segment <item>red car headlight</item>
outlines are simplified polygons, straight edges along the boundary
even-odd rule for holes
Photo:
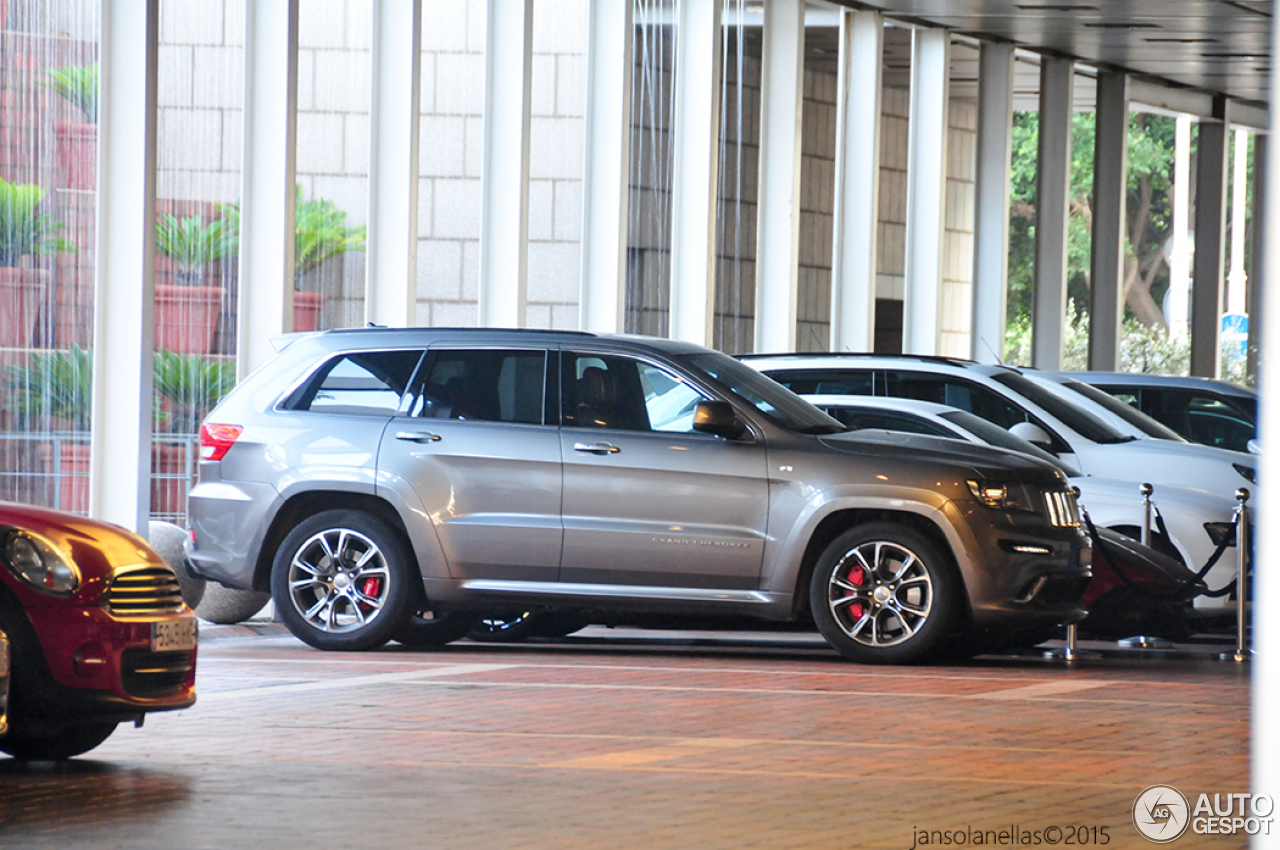
[[[55,596],[69,596],[78,588],[80,581],[79,573],[72,562],[64,556],[56,545],[41,536],[25,530],[9,530],[0,539],[0,557],[11,573],[36,591]]]

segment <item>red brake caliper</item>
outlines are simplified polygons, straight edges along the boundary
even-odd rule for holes
[[[850,584],[857,586],[862,586],[865,581],[865,572],[861,566],[855,564],[850,568],[847,578]],[[850,607],[850,614],[855,620],[859,620],[865,615],[865,608],[861,602],[855,602]]]
[[[375,576],[371,576],[365,578],[361,586],[361,592],[364,596],[372,598],[377,598],[380,591],[381,579]],[[371,607],[366,604],[362,603],[367,608]]]

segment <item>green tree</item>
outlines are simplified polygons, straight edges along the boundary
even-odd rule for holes
[[[1124,290],[1126,306],[1143,325],[1165,328],[1159,301],[1169,283],[1163,249],[1171,231],[1171,197],[1175,125],[1174,118],[1140,113],[1130,115],[1128,138],[1128,182]],[[1038,113],[1021,111],[1015,115],[1013,132],[1009,276],[1009,321],[1030,313],[1033,280],[1036,202],[1036,157],[1038,138]],[[1089,300],[1095,119],[1092,113],[1076,113],[1073,119],[1068,235],[1068,295],[1077,313],[1087,309]]]

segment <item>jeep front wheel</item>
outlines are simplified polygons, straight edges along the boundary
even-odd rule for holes
[[[835,539],[824,551],[815,568],[810,588],[810,602],[815,622],[826,640],[847,659],[860,663],[905,664],[928,660],[942,649],[961,610],[960,583],[955,571],[933,542],[910,527],[894,523],[875,523],[851,529]]]

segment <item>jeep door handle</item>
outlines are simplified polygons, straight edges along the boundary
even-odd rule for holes
[[[601,442],[593,443],[577,442],[574,446],[575,451],[600,455],[611,454],[620,452],[619,448],[611,444]]]
[[[420,443],[425,442],[436,442],[442,439],[439,435],[428,431],[400,431],[395,434],[396,439]]]

